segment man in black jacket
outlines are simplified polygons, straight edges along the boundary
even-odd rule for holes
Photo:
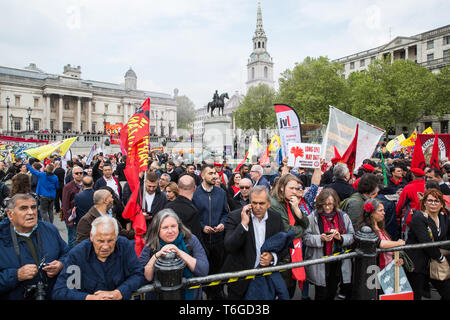
[[[189,174],[185,174],[179,178],[178,186],[179,194],[174,201],[168,202],[167,207],[174,210],[177,214],[185,226],[195,235],[201,242],[203,237],[202,230],[200,220],[200,214],[198,210],[192,202],[192,198],[196,188],[195,182],[193,177]]]
[[[334,166],[333,173],[334,177],[333,178],[333,182],[324,186],[324,188],[331,188],[335,190],[339,197],[341,202],[342,201],[350,196],[357,191],[348,183],[350,176],[348,166],[344,163],[338,163]]]
[[[261,247],[265,240],[276,234],[284,230],[280,214],[270,209],[269,191],[263,186],[255,186],[250,194],[250,204],[243,207],[230,213],[225,224],[225,237],[224,244],[227,254],[222,271],[225,272],[232,272],[255,268],[259,265],[266,267],[272,265],[276,265],[282,258],[288,254],[288,250],[284,250],[278,257],[276,253],[260,252]],[[248,288],[249,280],[243,280],[228,285],[228,299],[233,300],[243,300]]]

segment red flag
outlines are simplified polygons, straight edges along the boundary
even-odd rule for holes
[[[143,238],[146,231],[146,222],[142,210],[142,197],[139,177],[139,173],[147,171],[148,165],[149,143],[149,113],[150,99],[148,98],[143,104],[141,108],[129,119],[127,123],[122,129],[120,133],[120,139],[127,154],[126,168],[124,172],[131,190],[132,194],[122,214],[123,217],[132,221],[132,225],[135,232],[135,250],[138,258],[145,244]]]
[[[345,152],[342,156],[342,158],[340,162],[346,163],[348,168],[350,172],[350,174],[352,174],[354,169],[356,160],[357,144],[358,136],[359,124],[357,124],[354,138]]]
[[[411,162],[411,168],[418,168],[423,169],[426,165],[424,155],[422,149],[422,144],[420,139],[416,139],[413,152],[413,156]]]
[[[270,163],[269,154],[269,145],[266,149],[265,153],[261,156],[259,163],[259,164],[263,166],[267,163]]]
[[[439,140],[438,135],[436,132],[432,152],[432,153],[430,161],[430,168],[433,168],[440,169],[439,160],[439,151],[440,153],[439,144]],[[417,140],[419,140],[418,138]]]
[[[244,159],[236,168],[234,172],[236,173],[237,171],[238,173],[242,165],[244,165],[249,153],[248,151]]]

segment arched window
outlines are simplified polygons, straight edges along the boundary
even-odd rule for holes
[[[268,78],[268,69],[266,65],[264,68],[264,77],[267,78]]]
[[[256,68],[252,67],[252,79],[255,79],[255,69]]]
[[[261,42],[258,42],[258,48],[261,48]]]
[[[264,48],[265,44],[266,43],[262,42],[262,48]]]

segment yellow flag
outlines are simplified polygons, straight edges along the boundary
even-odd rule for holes
[[[405,138],[404,134],[402,134],[398,136],[390,141],[386,144],[386,149],[391,153],[399,149],[399,146],[401,149],[400,143],[405,140]]]
[[[67,151],[73,143],[78,137],[74,137],[72,138],[66,139],[62,141],[57,141],[50,144],[31,149],[25,150],[24,152],[28,154],[28,155],[37,159],[41,161],[49,156],[53,153],[57,153],[61,155],[62,156],[64,156]]]
[[[403,146],[406,147],[414,146],[415,144],[417,133],[417,131],[416,128],[409,138],[406,139],[399,143]]]
[[[261,145],[254,135],[252,138],[248,153],[248,158],[251,161],[253,155],[255,155],[257,156],[261,153],[262,149]]]
[[[271,141],[269,145],[269,151],[277,151],[281,146],[281,141],[279,136],[275,134],[271,139]]]
[[[423,131],[422,134],[434,134],[434,132],[431,127],[429,127]]]

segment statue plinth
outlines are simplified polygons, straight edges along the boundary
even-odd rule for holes
[[[232,150],[233,142],[233,134],[231,124],[232,122],[230,118],[226,116],[215,116],[207,118],[204,122],[204,136],[203,141],[204,145],[204,149],[210,152],[214,152],[216,156],[222,156],[224,151],[227,148]]]

